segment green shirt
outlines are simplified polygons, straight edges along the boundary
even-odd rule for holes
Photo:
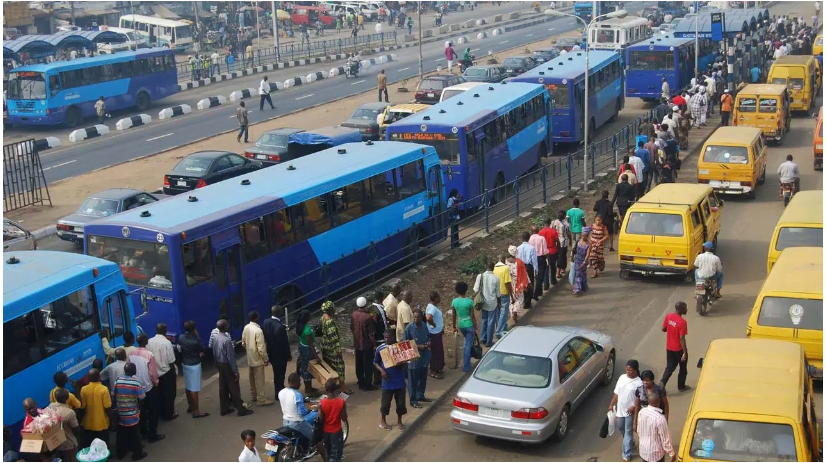
[[[457,325],[459,329],[473,327],[473,323],[471,317],[471,313],[474,304],[472,299],[464,297],[454,298],[452,302],[452,306],[456,312],[457,321]]]
[[[302,332],[299,336],[299,343],[305,346],[309,346],[309,341],[312,340],[314,341],[314,334],[312,329],[308,323],[304,328]]]
[[[567,211],[567,217],[569,221],[570,227],[572,233],[581,233],[583,228],[583,220],[585,216],[585,213],[582,209],[574,207]]]

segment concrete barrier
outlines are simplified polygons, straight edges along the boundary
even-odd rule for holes
[[[53,148],[59,147],[61,143],[57,137],[47,137],[43,139],[39,139],[35,140],[34,144],[38,151],[42,151]]]
[[[365,71],[370,68],[372,64],[371,60],[367,59],[360,61],[361,67],[360,71]]]
[[[247,88],[249,89],[244,89],[237,91],[232,92],[229,96],[229,100],[232,102],[239,101],[245,99],[251,98],[258,95],[258,90],[251,88]]]
[[[76,130],[70,133],[69,140],[74,143],[75,142],[82,141],[86,139],[95,138],[109,133],[110,131],[107,125],[99,124],[93,126],[81,129]]]
[[[272,93],[279,90],[283,89],[283,83],[279,81],[268,81],[269,85],[269,93]]]
[[[475,26],[480,26],[488,24],[486,23],[488,22],[484,19],[478,19],[475,24],[477,25]]]
[[[431,29],[427,29],[422,31],[422,37],[424,38],[428,38],[433,37],[433,32]]]
[[[151,122],[151,116],[147,114],[138,114],[140,115],[133,116],[119,120],[116,124],[116,130],[123,130],[148,124]]]
[[[304,79],[301,77],[296,77],[289,79],[285,80],[284,84],[284,88],[289,88],[302,85],[304,83]]]
[[[326,73],[322,71],[317,71],[307,75],[306,78],[307,82],[313,82],[318,80],[322,80],[326,77]]]
[[[191,113],[192,109],[191,106],[184,104],[162,109],[159,113],[159,119],[164,120],[169,119]]]
[[[520,17],[520,13],[518,12],[513,12],[509,14],[509,19],[517,19]]]
[[[339,67],[333,68],[329,71],[328,76],[332,78],[333,77],[340,75],[344,75],[346,72],[345,67],[341,66]]]
[[[477,39],[478,40],[484,39],[488,37],[487,33],[484,31],[480,32],[476,35]]]
[[[219,106],[226,104],[226,97],[221,95],[217,95],[219,96],[205,98],[200,100],[197,104],[197,108],[200,110],[207,109]]]
[[[504,33],[503,29],[499,28],[497,28],[492,30],[492,35],[494,36],[498,36],[503,34]]]
[[[404,42],[412,42],[416,41],[416,37],[414,35],[410,34],[405,34],[404,37]]]
[[[439,34],[444,34],[449,32],[450,30],[450,26],[448,25],[443,25],[439,27]]]
[[[501,22],[503,19],[503,15],[501,14],[497,15],[495,15],[493,21],[496,22]]]
[[[461,24],[450,24],[449,27],[450,32],[455,32],[461,30],[462,27]]]
[[[462,36],[457,38],[457,43],[460,44],[465,44],[469,42],[468,37],[466,36]]]
[[[466,28],[471,28],[475,27],[476,23],[476,20],[473,19],[465,21],[464,26]]]

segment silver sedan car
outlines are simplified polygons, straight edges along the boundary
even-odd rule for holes
[[[540,443],[552,436],[556,442],[563,440],[568,432],[570,414],[578,408],[591,391],[601,385],[609,385],[614,377],[615,349],[612,337],[598,331],[572,327],[547,327],[523,326],[512,329],[487,352],[471,376],[463,385],[454,399],[451,417],[454,429],[472,434],[500,439],[529,443]]]

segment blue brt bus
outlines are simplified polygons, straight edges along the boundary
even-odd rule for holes
[[[628,64],[626,91],[626,96],[656,101],[660,99],[663,77],[668,81],[671,96],[675,96],[679,92],[688,87],[695,74],[695,40],[688,38],[677,38],[667,35],[652,38],[629,47],[626,52],[626,60]],[[699,39],[700,53],[698,60],[698,64],[701,70],[705,70],[708,64],[713,62],[714,58],[713,43],[708,39]]]
[[[48,406],[53,374],[61,370],[76,381],[86,374],[96,358],[105,359],[100,336],[102,331],[106,333],[113,345],[121,345],[124,331],[137,332],[127,286],[117,265],[105,260],[79,254],[49,251],[21,251],[3,254],[3,313],[4,425],[11,426],[13,439],[19,440],[19,433],[25,414],[21,401],[28,397],[34,398],[40,408]]]
[[[251,310],[266,314],[273,302],[286,306],[289,314],[319,301],[376,271],[409,258],[415,246],[445,237],[441,211],[446,200],[438,155],[432,147],[411,143],[371,142],[345,144],[215,184],[95,222],[85,228],[85,252],[119,264],[130,287],[145,296],[148,310],[140,325],[150,334],[158,322],[167,322],[170,335],[178,336],[186,320],[194,320],[202,331],[214,326],[220,314],[227,315],[233,337],[237,340]]]
[[[481,196],[486,189],[495,189],[505,185],[541,163],[541,158],[551,153],[552,145],[550,138],[550,101],[542,86],[522,83],[483,84],[388,126],[385,135],[387,140],[417,142],[435,147],[445,171],[446,191],[457,190],[464,198],[461,208],[481,206]]]
[[[553,123],[553,143],[580,143],[584,137],[584,128],[585,52],[568,52],[521,75],[508,79],[511,82],[524,82],[544,85],[553,103],[552,117]],[[596,50],[590,52],[589,65],[589,101],[590,137],[593,138],[597,129],[607,122],[615,120],[624,106],[624,77],[619,53],[610,51]]]
[[[9,73],[7,100],[9,122],[15,125],[53,125],[64,124],[70,127],[78,126],[84,118],[96,116],[94,104],[103,95],[107,112],[134,107],[141,111],[148,109],[151,103],[179,92],[174,52],[166,48],[152,48],[57,62],[19,67]]]

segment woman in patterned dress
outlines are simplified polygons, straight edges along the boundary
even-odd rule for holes
[[[588,290],[587,279],[587,268],[591,246],[589,242],[590,227],[584,227],[580,236],[580,240],[574,244],[573,260],[571,270],[572,276],[571,276],[574,295],[579,296]]]
[[[320,329],[322,337],[321,342],[321,347],[323,360],[328,364],[337,372],[340,386],[342,391],[348,395],[354,392],[346,388],[345,383],[345,364],[343,358],[339,333],[339,329],[334,318],[334,306],[331,301],[327,301],[322,306],[322,315],[320,323]]]
[[[597,215],[591,229],[589,236],[590,248],[589,261],[593,271],[592,275],[593,279],[599,277],[599,272],[604,271],[605,267],[604,250],[604,243],[608,235],[608,230],[603,221],[601,216]]]

